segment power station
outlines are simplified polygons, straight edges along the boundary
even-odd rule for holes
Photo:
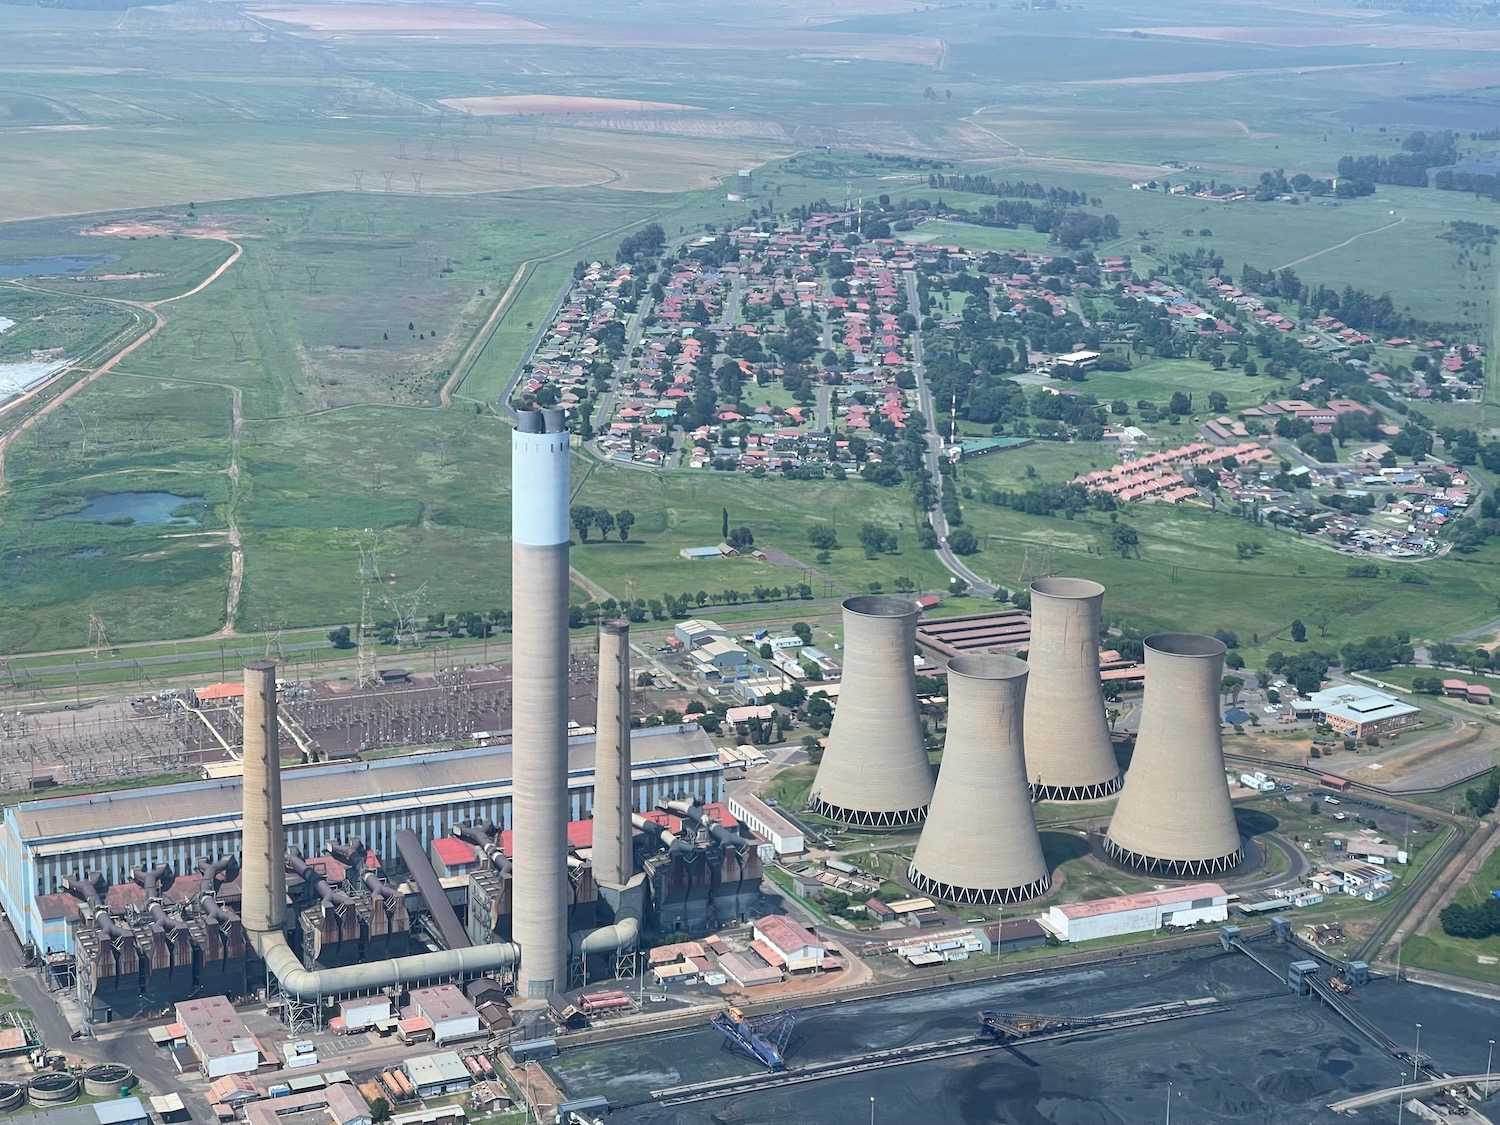
[[[1145,639],[1145,689],[1134,755],[1105,840],[1106,852],[1117,861],[1153,873],[1175,876],[1199,876],[1226,871],[1240,864],[1244,855],[1225,779],[1219,708],[1226,645],[1213,637],[1190,634],[1157,634]]]
[[[1113,751],[1100,682],[1099,639],[1104,586],[1078,578],[1056,577],[1039,579],[1030,586],[1031,630],[1027,661],[1031,671],[1026,692],[1025,717],[1026,738],[1025,753],[1027,775],[1036,799],[1068,801],[1096,800],[1112,794],[1120,787],[1120,773]]]
[[[1024,901],[1047,892],[1051,880],[1038,835],[1028,791],[1023,748],[1023,711],[1028,675],[1026,662],[1004,655],[963,655],[948,661],[948,725],[943,757],[933,799],[908,875],[917,890],[950,902],[993,905]]]
[[[916,695],[914,655],[918,606],[913,600],[889,596],[855,596],[842,602],[845,660],[840,694],[825,750],[809,796],[808,808],[815,813],[841,823],[878,828],[900,828],[918,824],[924,819],[934,791],[933,771],[927,755]]]

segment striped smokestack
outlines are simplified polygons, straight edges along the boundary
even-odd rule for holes
[[[517,991],[526,999],[543,999],[568,987],[567,766],[570,439],[563,410],[521,411],[512,437],[513,791],[513,939],[522,949]]]

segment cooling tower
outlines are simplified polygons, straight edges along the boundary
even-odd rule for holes
[[[948,662],[948,724],[943,757],[932,801],[908,875],[913,886],[923,893],[954,903],[994,905],[1017,902],[1046,893],[1051,883],[1032,812],[1023,751],[1023,713],[1028,674],[1027,663],[1010,656],[974,654],[956,657]]]
[[[1200,876],[1234,868],[1244,857],[1225,779],[1219,711],[1225,645],[1213,637],[1188,634],[1158,634],[1145,639],[1145,691],[1135,751],[1106,839],[1106,852],[1118,861],[1158,874]]]
[[[921,823],[933,795],[933,775],[924,744],[916,699],[914,662],[917,605],[909,599],[887,596],[858,596],[843,601],[844,665],[841,689],[826,749],[808,799],[809,810],[841,823],[872,827],[900,827]]]
[[[512,437],[513,791],[513,939],[522,949],[517,989],[522,998],[543,999],[568,985],[567,762],[569,543],[569,439],[563,410],[521,411]]]
[[[601,622],[599,629],[598,679],[592,857],[594,878],[601,883],[623,886],[634,873],[630,741],[630,672],[629,621],[623,619]]]
[[[1027,657],[1030,671],[1025,704],[1025,763],[1034,799],[1073,801],[1099,799],[1119,789],[1120,777],[1108,727],[1100,681],[1099,643],[1100,611],[1105,587],[1091,581],[1073,578],[1043,578],[1030,586],[1031,633]]]
[[[262,935],[285,931],[286,900],[285,861],[286,847],[282,810],[275,666],[274,661],[254,661],[244,667],[243,805],[242,884],[241,920],[247,935],[254,939]]]

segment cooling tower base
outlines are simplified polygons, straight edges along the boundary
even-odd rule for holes
[[[807,806],[808,811],[832,821],[847,825],[872,828],[902,828],[920,825],[926,817],[927,805],[907,810],[874,812],[844,808],[829,804],[816,797],[811,797]]]
[[[1030,787],[1032,802],[1041,801],[1078,802],[1103,799],[1118,792],[1122,783],[1121,777],[1117,776],[1110,780],[1086,786],[1047,786],[1034,784]]]
[[[1179,877],[1200,877],[1230,871],[1243,862],[1245,855],[1243,847],[1219,858],[1199,860],[1177,860],[1146,856],[1121,847],[1111,839],[1105,838],[1104,849],[1109,857],[1119,863],[1148,873]]]
[[[908,872],[908,877],[913,887],[924,895],[949,903],[967,905],[1009,905],[1037,898],[1050,890],[1050,874],[1023,886],[1003,889],[991,888],[979,888],[955,886],[930,879],[921,873],[913,865]]]

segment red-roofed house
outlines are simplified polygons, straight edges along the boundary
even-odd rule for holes
[[[782,915],[770,915],[755,921],[753,927],[756,943],[753,948],[763,943],[783,959],[789,971],[820,968],[827,949],[813,932],[792,918]]]

